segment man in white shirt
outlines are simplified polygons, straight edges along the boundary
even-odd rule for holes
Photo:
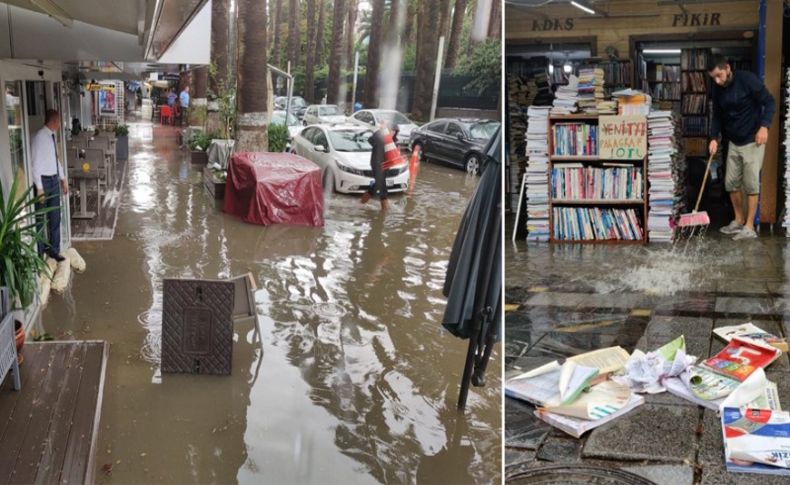
[[[47,230],[44,234],[47,243],[39,244],[39,253],[48,255],[59,262],[65,260],[60,254],[60,222],[61,214],[60,205],[61,189],[64,194],[68,194],[68,185],[64,170],[58,158],[56,135],[60,125],[59,113],[54,110],[47,110],[45,114],[45,124],[34,136],[32,140],[32,169],[38,208],[49,207],[54,208],[41,217],[37,218],[37,227],[40,232],[46,222]]]

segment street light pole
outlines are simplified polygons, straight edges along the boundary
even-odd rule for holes
[[[430,115],[430,121],[433,121],[435,118],[441,76],[442,66],[443,50],[445,37],[440,35],[439,41],[436,66],[431,108]]]
[[[359,57],[359,51],[355,51],[355,58],[353,78],[352,89],[351,112],[353,114],[356,101],[356,95],[358,75]]]

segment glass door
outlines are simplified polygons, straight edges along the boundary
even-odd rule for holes
[[[61,122],[57,134],[58,157],[61,162],[61,167],[66,178],[68,181],[68,165],[66,162],[66,128],[70,121],[70,111],[66,98],[62,95],[61,90],[62,82],[47,82],[48,88],[48,93],[47,106],[59,111]],[[70,247],[71,228],[70,209],[70,196],[63,194],[61,201],[61,248],[64,250]]]
[[[4,86],[6,113],[7,121],[9,129],[10,150],[13,178],[18,179],[18,183],[23,188],[29,186],[29,176],[30,172],[27,166],[26,148],[28,148],[24,118],[22,85],[22,81],[7,81]]]

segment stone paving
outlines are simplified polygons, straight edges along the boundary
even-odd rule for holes
[[[628,350],[652,350],[682,334],[686,337],[688,353],[702,358],[718,352],[725,344],[711,333],[713,328],[750,321],[771,333],[790,335],[790,246],[783,237],[765,235],[758,240],[742,244],[714,236],[674,246],[658,245],[645,247],[514,245],[506,252],[506,303],[512,305],[506,315],[506,376],[512,376],[552,360],[603,347],[619,345]],[[506,476],[511,478],[528,471],[554,465],[605,467],[630,472],[659,484],[779,484],[790,480],[771,476],[728,473],[725,468],[720,424],[715,414],[671,394],[646,395],[646,403],[625,416],[576,439],[538,420],[532,414],[534,407],[515,399],[506,398]],[[790,361],[785,354],[765,370],[769,378],[777,383],[784,408],[790,408]]]

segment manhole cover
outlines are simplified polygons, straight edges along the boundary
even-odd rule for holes
[[[507,483],[511,485],[529,484],[552,485],[587,484],[598,485],[656,485],[652,481],[632,473],[614,469],[586,466],[557,465],[544,467],[519,473],[507,479]]]
[[[342,317],[346,315],[347,311],[341,306],[335,303],[331,302],[320,302],[312,304],[312,309],[315,314],[321,317],[328,319],[334,319]]]

